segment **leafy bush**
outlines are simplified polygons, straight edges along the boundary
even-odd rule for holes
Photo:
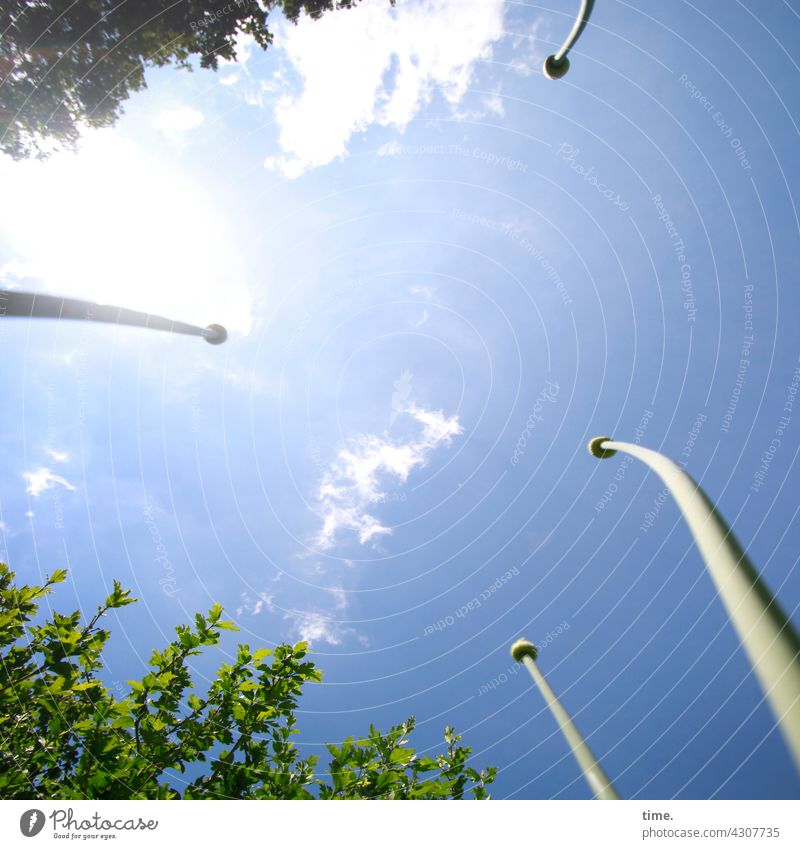
[[[176,638],[162,651],[153,651],[148,674],[128,682],[131,691],[123,698],[115,698],[97,676],[109,632],[98,625],[106,612],[135,602],[119,582],[89,622],[82,626],[80,613],[58,614],[40,625],[33,622],[41,600],[66,578],[65,570],[56,570],[42,586],[16,586],[14,573],[0,563],[0,798],[95,799],[247,798],[252,799],[401,799],[488,798],[486,788],[496,777],[494,767],[479,772],[467,765],[471,749],[458,746],[460,738],[448,726],[445,731],[446,750],[434,758],[417,756],[407,743],[414,726],[413,717],[384,734],[371,726],[367,738],[327,746],[331,759],[322,778],[315,775],[317,757],[301,758],[292,738],[297,734],[295,711],[304,683],[321,681],[321,673],[307,657],[306,643],[253,650],[239,643],[235,663],[222,665],[204,696],[196,694],[187,662],[207,647],[216,645],[223,630],[237,630],[217,603],[206,615],[196,614],[193,626],[177,625]],[[189,770],[196,776],[176,788],[169,775]]]

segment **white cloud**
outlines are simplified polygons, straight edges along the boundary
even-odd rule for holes
[[[509,67],[520,75],[527,77],[534,75],[541,74],[542,64],[548,51],[543,52],[539,47],[539,42],[545,45],[553,42],[554,38],[546,18],[540,16],[533,23],[528,33],[516,33],[511,42],[511,59]]]
[[[50,456],[52,460],[59,463],[63,463],[69,461],[69,454],[66,452],[61,452],[56,450],[52,448],[47,448],[46,453]]]
[[[232,61],[237,65],[242,66],[247,64],[259,48],[255,38],[249,33],[238,32],[235,37],[235,59]]]
[[[397,417],[406,411],[406,408],[413,390],[412,381],[413,376],[410,371],[404,370],[396,381],[393,382],[393,391],[391,399],[391,413],[390,424],[393,424]]]
[[[153,124],[167,139],[176,144],[182,145],[186,142],[186,138],[189,133],[204,123],[204,115],[199,110],[183,105],[173,107],[161,110],[153,120]]]
[[[255,598],[251,597],[245,593],[241,595],[242,603],[236,610],[237,615],[240,616],[244,613],[251,615],[258,615],[263,609],[273,613],[275,609],[274,600],[274,596],[266,592],[262,592]]]
[[[501,94],[498,90],[488,97],[485,102],[487,109],[501,117],[505,116],[505,110]]]
[[[353,629],[345,627],[320,611],[306,611],[290,610],[282,612],[282,618],[291,623],[290,632],[293,638],[309,642],[325,642],[337,646],[346,635],[356,633]],[[245,614],[254,616],[263,612],[276,613],[279,609],[274,601],[274,595],[262,591],[255,597],[242,592],[241,603],[236,612],[239,617]],[[344,610],[347,606],[346,591],[341,587],[336,586],[329,589],[335,600],[336,610]]]
[[[347,608],[347,594],[343,587],[337,586],[329,587],[329,591],[333,596],[335,600],[335,607],[339,610],[343,610]]]
[[[422,297],[427,300],[433,300],[434,295],[433,291],[429,286],[423,285],[413,285],[408,288],[409,294]]]
[[[264,93],[270,90],[271,86],[255,78],[249,67],[254,56],[263,57],[263,52],[252,35],[240,32],[235,37],[235,58],[231,60],[220,59],[218,79],[220,85],[230,88],[238,94],[248,105],[263,107],[264,103]],[[275,77],[280,78],[277,73]]]
[[[483,96],[478,106],[465,109],[459,109],[455,111],[455,117],[459,120],[478,121],[494,115],[501,117],[505,116],[505,111],[501,91],[501,87],[497,86],[490,95]]]
[[[384,157],[388,156],[395,157],[402,155],[404,151],[404,147],[400,143],[395,140],[390,141],[385,143],[378,148],[377,155]]]
[[[6,289],[20,289],[19,283],[10,278],[22,278],[30,276],[36,271],[35,266],[28,262],[22,262],[15,259],[0,266],[0,279]]]
[[[303,83],[300,94],[283,96],[277,103],[275,114],[280,130],[279,141],[283,154],[266,158],[265,165],[291,178],[345,155],[350,137],[375,123],[404,129],[438,89],[453,107],[460,102],[467,91],[476,61],[491,58],[492,44],[503,36],[503,0],[482,0],[466,9],[463,0],[400,0],[394,9],[384,0],[366,0],[353,9],[328,13],[316,22],[304,17],[296,27],[284,27],[275,39]]]
[[[457,416],[447,417],[440,411],[425,410],[410,402],[403,411],[423,427],[415,439],[405,442],[393,440],[386,436],[380,437],[373,434],[362,434],[353,438],[349,445],[338,452],[337,459],[323,474],[318,493],[323,524],[316,540],[317,546],[324,550],[332,547],[339,531],[354,531],[362,544],[391,533],[391,528],[385,526],[369,512],[370,506],[386,499],[381,484],[386,477],[405,482],[413,469],[425,465],[430,454],[441,444],[449,445],[453,437],[462,433]]]
[[[24,472],[23,476],[27,482],[26,492],[36,499],[42,492],[52,489],[56,486],[61,486],[71,491],[75,491],[75,487],[63,477],[44,467],[41,467],[32,472]]]
[[[442,441],[449,445],[452,437],[462,433],[462,429],[458,423],[457,416],[446,418],[441,411],[432,411],[419,408],[413,403],[407,410],[417,421],[424,425],[422,445],[427,448],[434,448]]]
[[[294,624],[291,632],[299,639],[308,643],[323,642],[333,645],[341,644],[342,636],[351,629],[342,629],[340,625],[334,621],[329,619],[323,614],[316,612],[293,614]]]

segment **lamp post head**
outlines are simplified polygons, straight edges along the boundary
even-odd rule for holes
[[[222,325],[216,324],[210,324],[205,329],[207,332],[202,336],[209,344],[218,345],[224,343],[226,340],[228,335],[226,330]]]
[[[559,79],[566,75],[570,66],[569,59],[565,56],[559,61],[555,55],[551,55],[546,58],[543,67],[543,72],[548,79],[555,80]]]
[[[568,72],[570,65],[567,54],[577,41],[587,24],[593,9],[595,0],[581,0],[578,16],[566,40],[555,54],[548,56],[544,63],[543,70],[545,76],[552,80],[560,79]]]
[[[590,440],[587,447],[590,454],[595,457],[602,459],[612,457],[617,453],[615,449],[607,449],[602,447],[603,442],[612,441],[612,438],[607,436],[601,436]]]
[[[522,637],[511,646],[511,655],[515,661],[522,663],[525,656],[528,656],[535,661],[538,655],[537,649],[532,643]]]

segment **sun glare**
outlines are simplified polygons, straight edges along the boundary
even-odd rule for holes
[[[109,130],[93,132],[83,140],[79,154],[59,153],[46,162],[0,160],[0,183],[3,187],[0,222],[4,251],[0,263],[0,286],[7,285],[10,271],[20,287],[129,307],[203,325],[213,322],[224,324],[229,330],[247,333],[251,327],[250,303],[230,229],[205,191],[179,171],[164,164],[141,147]]]

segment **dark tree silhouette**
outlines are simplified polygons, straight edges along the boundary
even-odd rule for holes
[[[316,19],[329,10],[353,7],[359,0],[167,0],[5,0],[0,7],[0,150],[16,159],[31,157],[43,158],[59,147],[74,147],[83,126],[100,127],[112,125],[121,114],[123,102],[135,91],[146,87],[145,74],[147,67],[171,64],[188,68],[192,57],[198,57],[201,67],[216,69],[219,58],[234,59],[236,34],[249,33],[264,50],[273,42],[267,19],[272,11],[279,11],[295,24],[302,12]]]

